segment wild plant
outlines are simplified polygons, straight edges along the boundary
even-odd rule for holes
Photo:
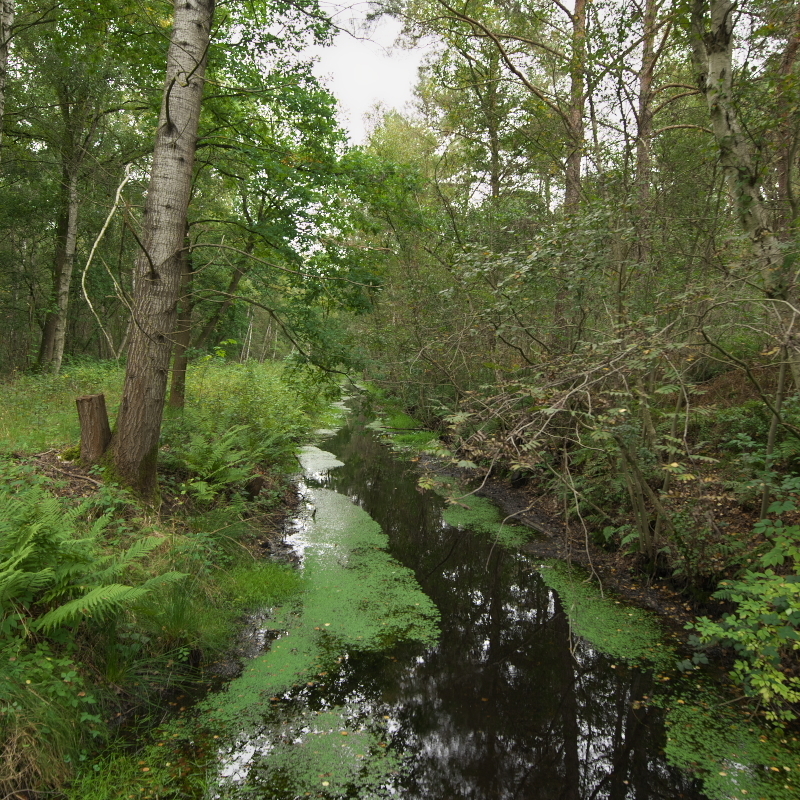
[[[3,643],[0,658],[0,695],[3,710],[0,719],[0,792],[6,793],[41,784],[58,785],[69,771],[64,760],[85,758],[93,738],[103,734],[104,728],[83,670],[76,665],[77,653],[76,635],[81,631],[96,631],[156,589],[183,580],[184,574],[172,571],[158,574],[134,584],[123,583],[135,566],[163,543],[158,536],[143,537],[118,555],[103,551],[103,538],[110,521],[107,515],[89,522],[86,505],[73,506],[48,492],[43,481],[21,466],[5,465],[0,476],[0,633]]]
[[[779,518],[760,520],[754,530],[766,539],[770,548],[759,557],[759,570],[746,570],[744,575],[734,580],[722,581],[714,597],[734,603],[734,610],[717,621],[701,616],[693,627],[696,633],[693,639],[702,659],[702,651],[717,644],[732,648],[736,655],[732,674],[750,696],[757,697],[764,706],[767,718],[780,724],[796,719],[800,703],[800,680],[785,666],[792,661],[796,662],[800,651],[800,525],[786,525],[779,517],[782,513],[797,510],[792,500],[781,500],[770,505],[769,512]]]

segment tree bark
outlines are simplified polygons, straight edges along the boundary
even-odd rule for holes
[[[585,132],[584,127],[586,48],[586,8],[587,0],[576,0],[572,16],[572,45],[569,68],[570,76],[570,100],[567,114],[569,139],[565,175],[565,208],[568,212],[573,211],[581,204],[581,166],[583,157]]]
[[[639,74],[636,153],[636,185],[640,209],[641,222],[637,238],[639,263],[646,264],[650,261],[650,202],[651,198],[653,117],[652,108],[652,86],[657,55],[655,51],[655,34],[657,11],[657,0],[646,0],[643,21],[642,61]]]
[[[178,316],[171,378],[169,399],[168,403],[170,407],[182,409],[185,405],[185,394],[186,374],[188,363],[187,353],[190,343],[193,306],[192,293],[193,274],[192,261],[187,245],[182,254],[182,273],[180,310]]]
[[[78,217],[79,204],[78,193],[78,179],[77,174],[71,174],[69,178],[67,190],[68,199],[67,204],[67,218],[66,237],[64,245],[64,263],[59,275],[56,298],[57,314],[55,325],[51,371],[56,374],[60,371],[65,347],[68,309],[71,281],[74,266],[77,247]]]
[[[791,32],[788,38],[779,69],[777,92],[778,117],[779,123],[776,130],[776,138],[779,151],[777,175],[778,191],[778,231],[781,237],[788,240],[792,237],[796,229],[798,213],[798,202],[793,191],[793,176],[798,147],[798,135],[796,123],[796,109],[792,108],[795,96],[794,81],[794,70],[800,48],[800,5],[796,10]]]
[[[65,166],[63,174],[61,210],[58,227],[53,269],[53,298],[56,308],[51,308],[46,315],[39,351],[38,364],[40,368],[56,374],[60,371],[65,345],[67,317],[71,279],[76,255],[79,204],[77,171]]]
[[[197,336],[193,343],[193,347],[198,348],[204,347],[211,335],[216,329],[223,316],[233,304],[233,298],[228,297],[219,304],[209,318]],[[248,268],[239,266],[235,267],[226,291],[226,295],[231,295],[235,293],[242,278],[246,275]],[[250,253],[253,247],[247,247],[246,252]]]
[[[789,260],[785,259],[779,239],[775,234],[763,197],[761,176],[753,158],[751,146],[746,137],[733,100],[733,56],[735,3],[729,0],[692,0],[692,39],[693,57],[699,87],[706,97],[712,128],[719,151],[720,163],[726,176],[741,228],[750,240],[761,273],[764,293],[772,301],[781,329],[782,344],[788,348],[790,367],[795,386],[800,388],[800,340],[793,331],[796,319],[796,289]]]
[[[112,435],[103,394],[82,396],[76,399],[81,431],[80,460],[86,466],[97,464],[101,459],[107,448]]]
[[[133,306],[133,322],[122,401],[112,444],[113,461],[118,477],[145,498],[154,500],[157,493],[157,456],[172,346],[174,341],[181,280],[181,253],[184,243],[207,55],[215,0],[175,0],[173,29],[168,53],[165,89],[156,137],[151,174],[144,214],[143,247],[136,260],[136,293]]]
[[[8,72],[9,47],[15,16],[15,0],[0,0],[0,147],[2,143],[5,101]]]

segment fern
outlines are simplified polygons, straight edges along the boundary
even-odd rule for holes
[[[33,628],[43,632],[49,632],[59,627],[71,626],[86,618],[93,618],[100,621],[139,600],[159,585],[176,582],[186,577],[185,573],[169,572],[150,579],[140,586],[132,586],[121,584],[109,584],[97,587],[80,597],[70,601],[46,613],[33,623]]]
[[[170,572],[133,587],[121,582],[120,578],[131,565],[143,559],[164,541],[158,537],[143,537],[121,554],[107,555],[101,552],[99,542],[111,519],[105,516],[87,525],[84,520],[86,505],[71,507],[40,487],[17,483],[0,484],[0,622],[9,617],[18,619],[40,608],[44,612],[29,627],[47,633],[59,627],[75,625],[87,617],[102,620],[135,602],[161,584],[182,579],[181,573]]]

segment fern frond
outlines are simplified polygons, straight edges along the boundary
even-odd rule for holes
[[[138,587],[121,584],[110,584],[94,588],[83,596],[70,601],[48,612],[34,622],[32,627],[46,633],[58,627],[73,625],[86,617],[101,619],[119,612],[122,608],[131,604],[145,596],[154,588],[165,583],[177,582],[187,576],[183,573],[169,572],[150,579]]]
[[[114,559],[111,564],[103,569],[93,572],[92,576],[93,582],[102,583],[119,574],[131,564],[143,558],[164,542],[164,538],[153,536],[140,538],[126,551]]]
[[[83,596],[70,601],[48,612],[33,623],[32,627],[43,632],[51,631],[55,628],[74,624],[86,617],[101,619],[112,613],[117,613],[125,605],[138,599],[149,591],[143,587],[136,587],[120,584],[111,584],[95,588]]]
[[[54,581],[54,571],[50,568],[45,568],[36,572],[29,572],[18,570],[12,567],[6,570],[0,571],[0,610],[3,610],[3,605],[11,598],[23,594],[40,591]]]

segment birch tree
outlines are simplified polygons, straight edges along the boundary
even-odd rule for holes
[[[155,498],[157,457],[171,352],[175,336],[187,219],[208,50],[214,13],[214,0],[175,0],[173,26],[167,60],[166,79],[155,144],[145,210],[141,248],[135,266],[135,293],[132,314],[132,331],[122,400],[111,447],[114,468],[121,479],[145,497]]]
[[[713,133],[718,146],[720,163],[726,176],[740,226],[750,241],[761,276],[763,292],[771,303],[778,322],[782,346],[787,348],[792,376],[796,387],[800,387],[800,339],[796,330],[798,323],[797,288],[792,266],[793,261],[775,233],[774,223],[765,202],[761,170],[743,126],[734,97],[734,32],[737,7],[731,0],[693,0],[691,16],[692,50],[698,85],[706,98]]]
[[[6,90],[8,70],[9,48],[15,16],[15,0],[0,0],[0,146],[2,143],[2,139]]]

